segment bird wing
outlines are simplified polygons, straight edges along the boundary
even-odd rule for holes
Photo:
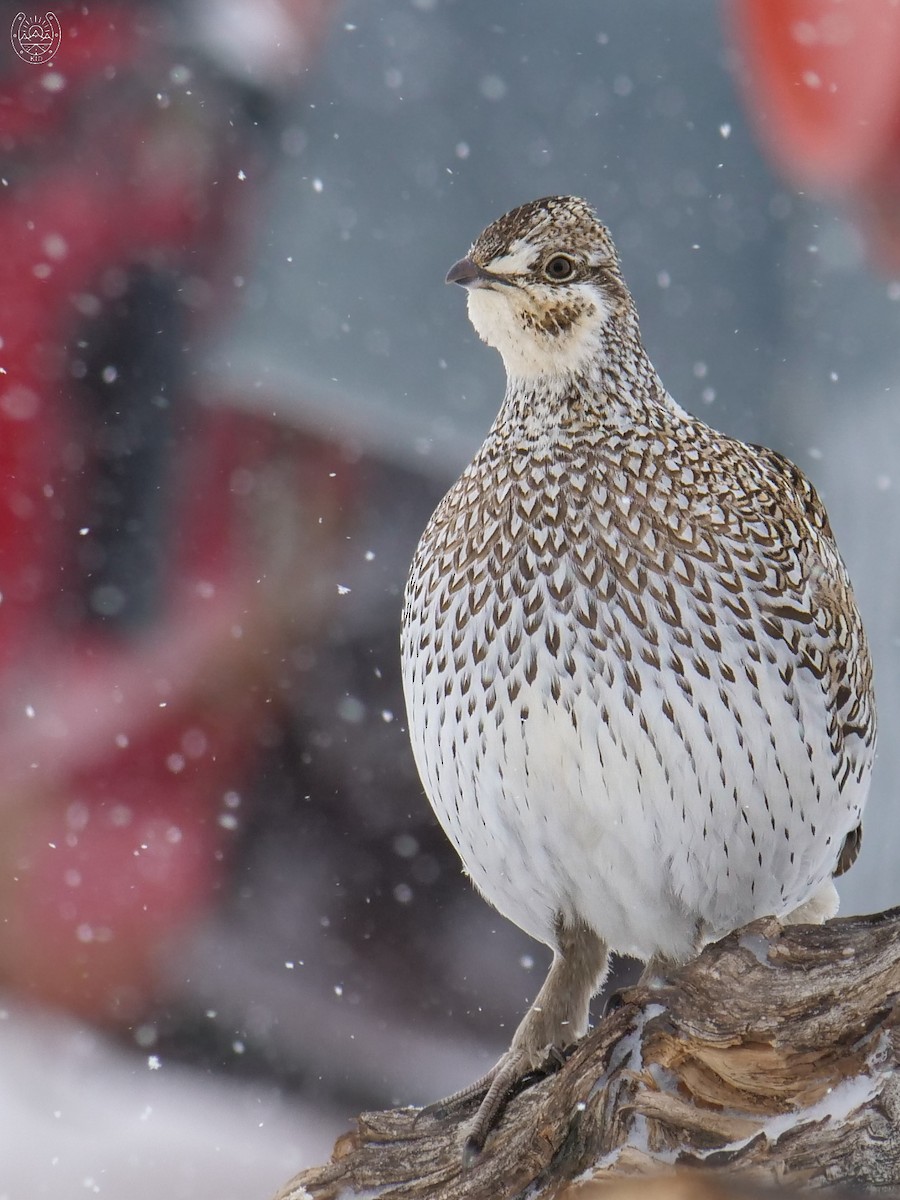
[[[868,772],[874,752],[876,721],[871,661],[866,637],[845,564],[837,549],[828,516],[814,486],[797,466],[780,453],[764,447],[752,447],[783,508],[783,521],[797,530],[797,548],[804,585],[802,598],[795,588],[793,595],[760,601],[760,609],[768,620],[770,633],[789,642],[798,654],[798,662],[820,681],[829,711],[828,734],[841,769],[836,777],[841,787],[851,774],[859,779]],[[813,620],[808,624],[796,624],[784,617],[785,607],[800,602],[809,606]]]

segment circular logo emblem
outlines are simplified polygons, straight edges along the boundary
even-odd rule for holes
[[[34,64],[45,63],[57,53],[61,40],[61,30],[59,22],[55,14],[49,11],[42,19],[37,16],[28,17],[23,13],[17,14],[12,23],[10,35],[12,45],[17,55],[25,61]]]

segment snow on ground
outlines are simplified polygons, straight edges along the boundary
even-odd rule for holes
[[[137,1056],[118,1047],[101,1034],[64,1017],[36,1012],[18,1004],[1,1004],[0,1009],[0,1200],[80,1200],[94,1195],[126,1200],[192,1200],[214,1196],[218,1200],[266,1200],[300,1168],[328,1158],[335,1134],[345,1124],[338,1116],[287,1103],[265,1084],[234,1083],[168,1063],[154,1055]]]

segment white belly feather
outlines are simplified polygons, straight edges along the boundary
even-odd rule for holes
[[[645,665],[637,630],[628,655],[641,687],[626,681],[620,646],[599,654],[586,629],[554,606],[546,594],[542,624],[510,652],[506,630],[491,630],[469,615],[466,588],[451,595],[435,575],[427,607],[407,605],[403,645],[403,672],[410,732],[417,765],[434,810],[476,885],[502,913],[532,935],[552,945],[556,914],[583,920],[619,953],[684,959],[704,942],[762,914],[786,914],[809,898],[832,873],[844,836],[857,825],[868,781],[849,778],[841,793],[833,777],[820,688],[796,672],[789,687],[778,673],[784,662],[754,664],[756,687],[747,675],[747,643],[724,629],[721,655],[705,654],[708,678],[684,656],[689,698],[675,673]],[[525,615],[521,598],[513,600],[506,629],[523,629]],[[656,632],[664,644],[672,632],[658,616]],[[552,653],[545,636],[552,625],[560,632]],[[699,643],[699,628],[687,632]]]

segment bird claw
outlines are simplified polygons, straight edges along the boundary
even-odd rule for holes
[[[562,1048],[552,1045],[547,1050],[545,1060],[536,1067],[528,1054],[521,1051],[510,1051],[479,1084],[489,1079],[489,1086],[471,1123],[464,1142],[462,1155],[463,1167],[467,1169],[473,1166],[483,1149],[488,1136],[498,1123],[510,1098],[538,1080],[555,1072],[565,1063],[574,1046]]]
[[[497,1071],[497,1065],[483,1076],[464,1088],[453,1093],[449,1096],[420,1108],[414,1115],[414,1126],[423,1118],[441,1120],[449,1116],[454,1112],[468,1107],[488,1090]]]
[[[493,1077],[475,1116],[471,1122],[464,1142],[462,1159],[464,1168],[471,1167],[480,1155],[489,1134],[497,1123],[516,1084],[523,1080],[531,1067],[524,1054],[510,1052],[499,1062],[494,1070]]]
[[[529,1085],[559,1069],[566,1061],[575,1045],[563,1048],[552,1046],[548,1048],[545,1062],[536,1068],[529,1057],[521,1052],[506,1055],[487,1073],[473,1083],[445,1098],[418,1109],[413,1116],[413,1128],[422,1118],[441,1120],[469,1106],[480,1098],[478,1110],[471,1122],[463,1144],[462,1159],[465,1170],[473,1166],[483,1149],[488,1136],[497,1124],[510,1098]]]

